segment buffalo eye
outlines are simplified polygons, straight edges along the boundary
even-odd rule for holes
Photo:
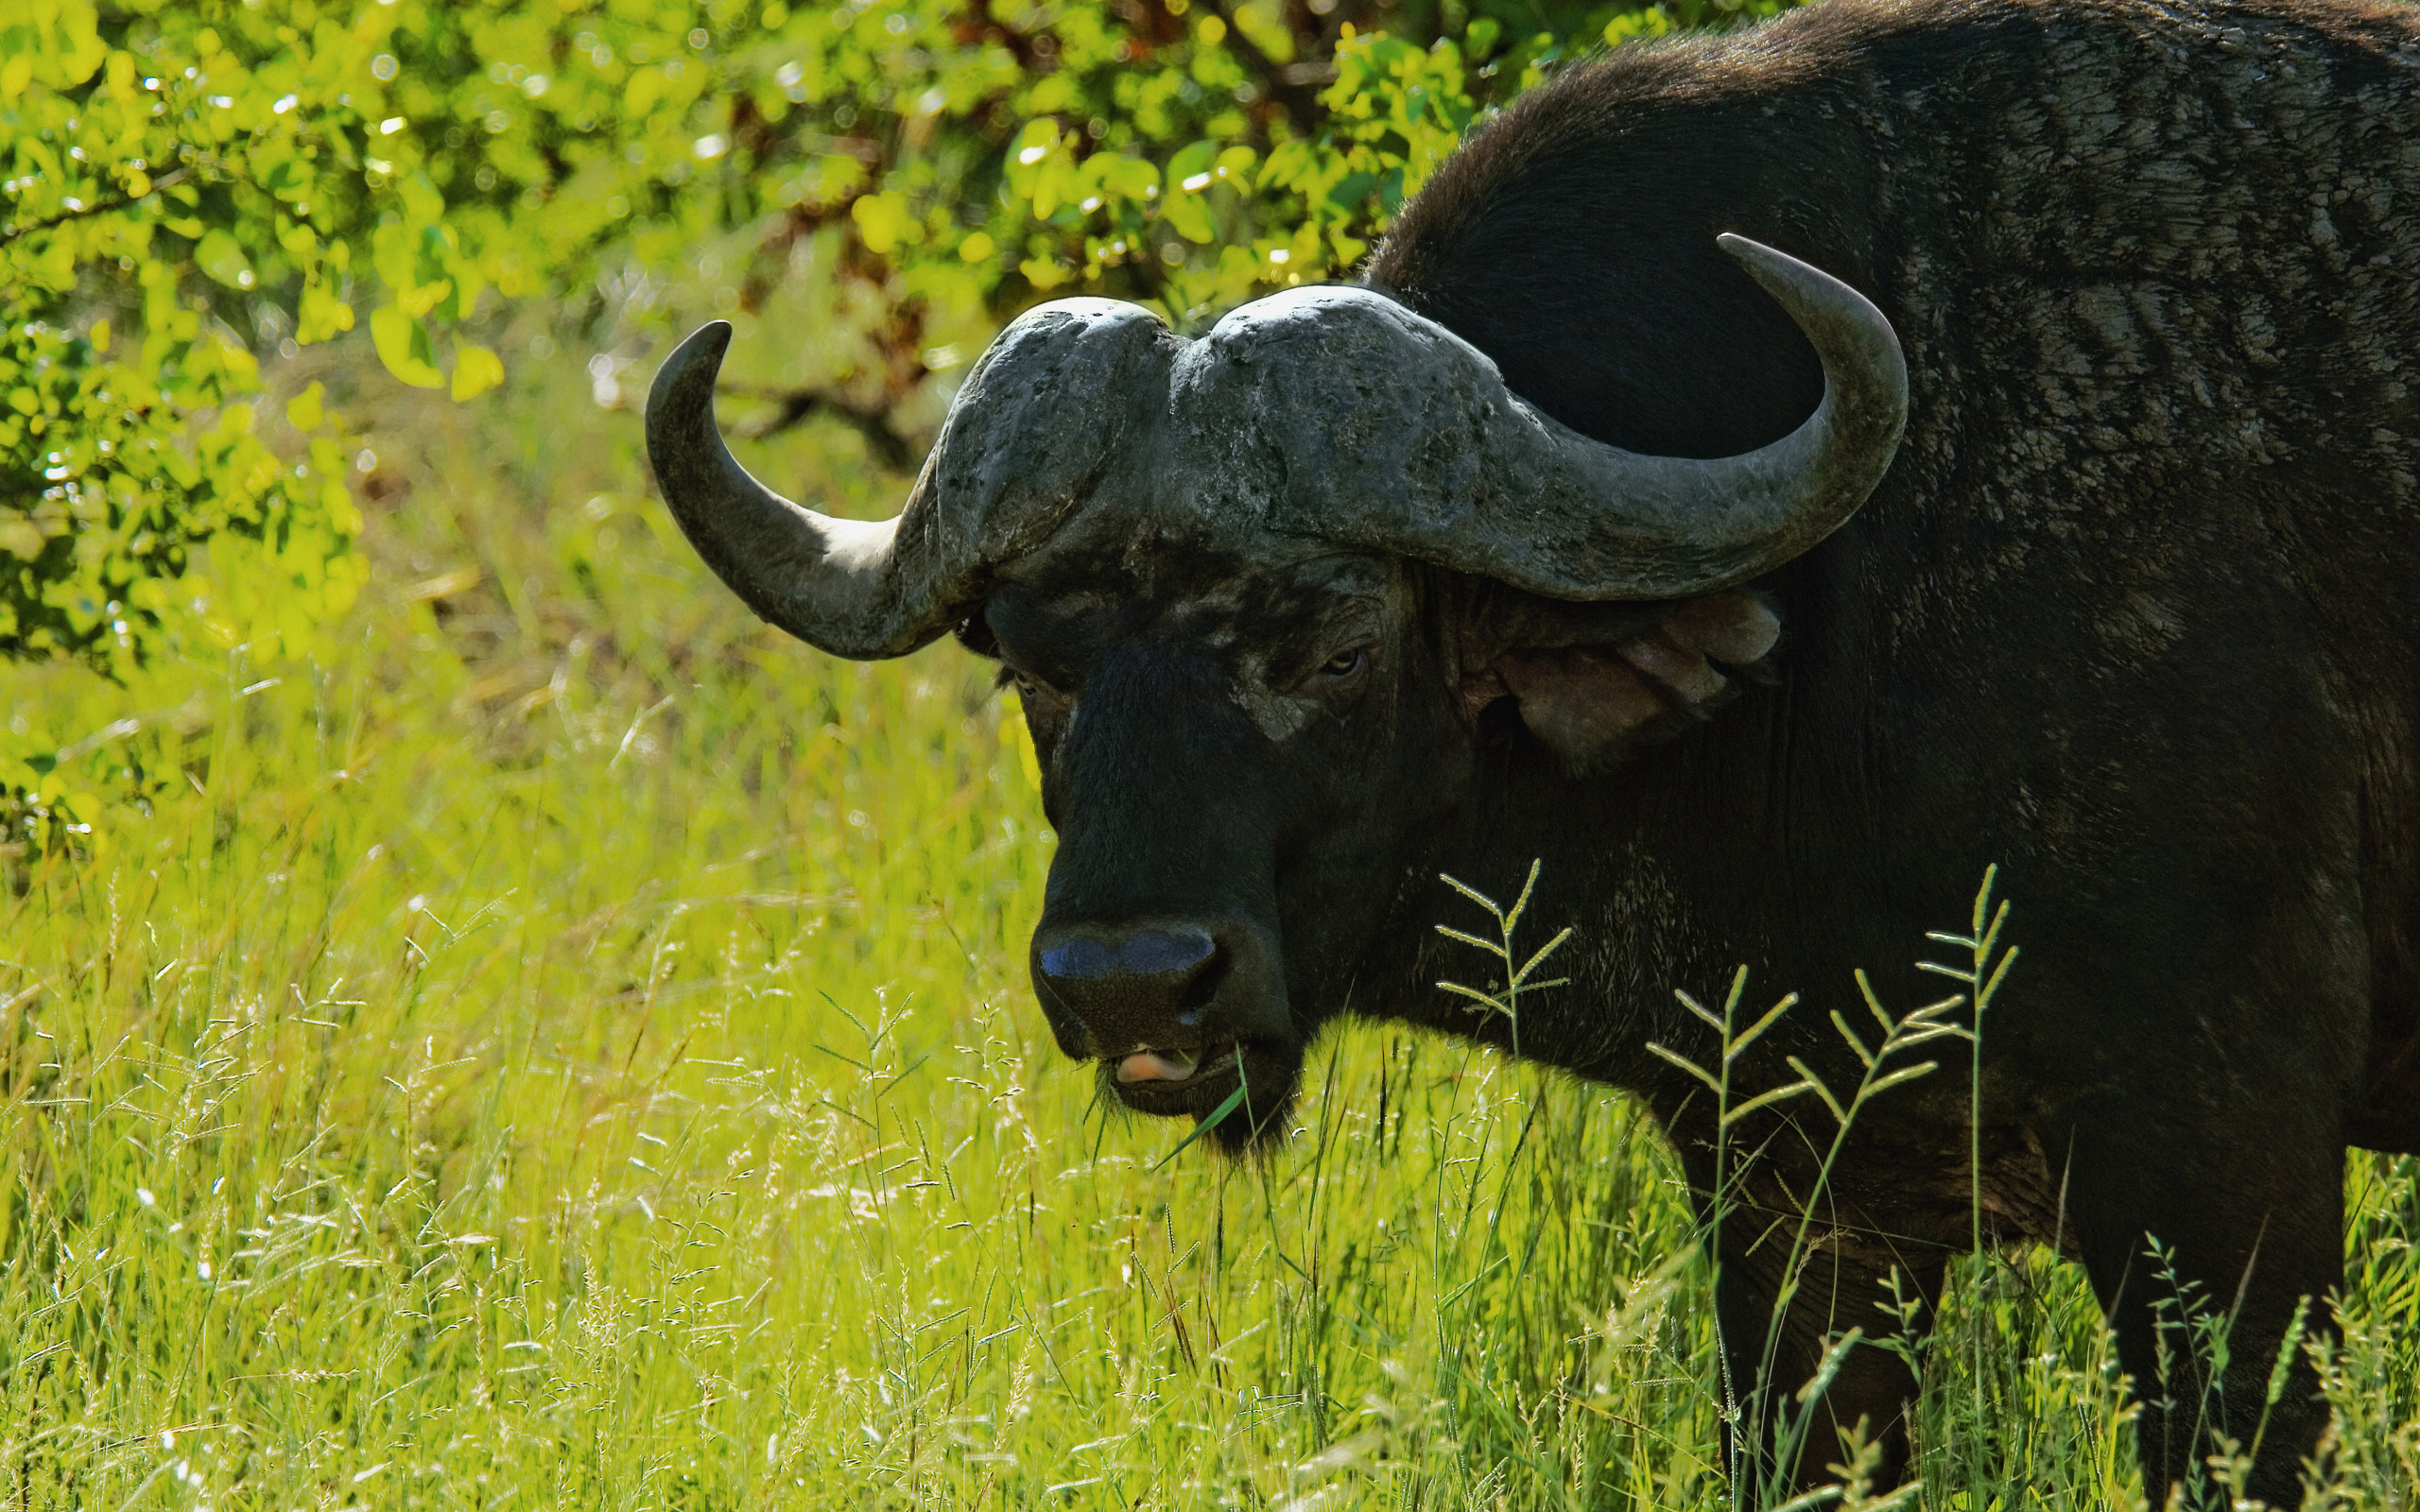
[[[1376,647],[1365,644],[1342,651],[1331,657],[1318,667],[1307,681],[1314,687],[1334,687],[1357,678],[1371,664]]]
[[[1013,688],[1023,700],[1029,703],[1042,698],[1048,690],[1040,679],[1004,662],[995,681],[995,686]]]

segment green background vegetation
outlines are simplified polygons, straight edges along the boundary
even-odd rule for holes
[[[7,318],[0,418],[5,785],[18,794],[0,905],[0,1494],[26,1507],[1722,1506],[1710,1314],[1676,1177],[1652,1130],[1620,1098],[1442,1040],[1357,1027],[1322,1049],[1297,1138],[1263,1166],[1223,1168],[1167,1125],[1104,1117],[1029,1005],[1021,963],[1049,851],[1018,730],[954,646],[878,666],[833,662],[754,623],[704,572],[647,490],[632,405],[664,339],[709,314],[739,321],[727,410],[758,473],[846,514],[889,513],[966,362],[1023,303],[1080,289],[1150,300],[1188,326],[1258,289],[1343,269],[1464,123],[1564,50],[1673,18],[1504,6],[1069,8],[283,5],[87,9],[32,0],[0,21]],[[1968,1266],[1944,1313],[1919,1434],[1927,1507],[2133,1507],[2139,1499],[2116,1368],[2075,1270],[2036,1252]],[[2420,1204],[2412,1161],[2351,1159],[2345,1342],[2324,1367],[2336,1416],[2321,1506],[2411,1508],[2420,1471]],[[1754,984],[1816,1012],[1857,1006],[1846,982]],[[1440,887],[1439,921],[1485,933],[1482,915]]]
[[[372,397],[301,379],[326,342],[402,384],[473,403],[524,364],[586,360],[602,403],[676,324],[721,314],[747,325],[727,386],[755,435],[817,421],[856,429],[876,465],[909,469],[958,376],[1005,318],[1046,296],[1083,291],[1142,300],[1188,327],[1260,290],[1344,272],[1477,114],[1577,44],[1669,29],[1665,9],[1429,0],[844,0],[793,9],[782,0],[211,1],[95,6],[88,0],[20,0],[0,22],[0,659],[75,658],[122,682],[182,649],[309,654],[363,582],[353,472],[387,428]],[[13,722],[0,733],[0,793],[16,793],[36,831],[92,822],[112,796],[173,778]]]

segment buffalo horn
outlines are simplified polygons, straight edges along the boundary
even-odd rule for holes
[[[878,524],[832,518],[792,503],[757,481],[730,454],[714,421],[714,387],[733,328],[710,321],[681,343],[660,368],[649,390],[645,422],[649,458],[667,507],[705,562],[762,618],[827,652],[862,661],[902,655],[936,637],[981,595],[989,568],[1047,539],[1085,492],[1136,420],[1149,421],[1137,403],[1164,391],[1174,337],[1140,306],[1083,298],[1043,304],[1011,323],[969,374],[900,516]]]
[[[1826,377],[1824,401],[1793,433],[1750,453],[1713,460],[1635,455],[1573,431],[1511,393],[1491,359],[1443,326],[1367,288],[1301,288],[1236,310],[1178,370],[1204,416],[1245,414],[1286,460],[1262,518],[1276,530],[1409,556],[1553,597],[1576,600],[1671,599],[1703,593],[1763,575],[1806,550],[1849,518],[1883,476],[1904,428],[1908,404],[1905,362],[1888,319],[1855,289],[1802,261],[1736,234],[1720,243],[1793,318],[1816,348]]]
[[[1696,595],[1761,576],[1798,557],[1846,521],[1880,482],[1896,450],[1908,413],[1907,374],[1900,345],[1886,317],[1856,289],[1805,262],[1735,233],[1718,241],[1795,319],[1821,357],[1826,389],[1818,409],[1793,432],[1757,450],[1720,459],[1643,456],[1582,436],[1550,421],[1520,431],[1509,452],[1545,485],[1539,505],[1593,525],[1610,572],[1575,581],[1550,558],[1532,552],[1525,587],[1567,597],[1662,599]]]

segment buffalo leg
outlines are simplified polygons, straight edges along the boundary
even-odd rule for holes
[[[2342,1284],[2342,1150],[2314,1140],[2237,1140],[2173,1154],[2151,1149],[2138,1121],[2117,1118],[2098,1125],[2080,1122],[2068,1218],[2141,1407],[2138,1431],[2147,1499],[2155,1506],[2227,1437],[2257,1452],[2246,1494],[2278,1507],[2301,1503],[2300,1463],[2316,1446],[2327,1419],[2308,1358],[2297,1349],[2276,1402],[2266,1400],[2279,1350],[2299,1310],[2308,1306],[2307,1333],[2325,1332],[2327,1297]],[[2222,1370],[2215,1372],[2206,1330],[2231,1313]],[[2203,1180],[2179,1180],[2178,1172],[2213,1172]]]
[[[1846,1439],[1855,1431],[1881,1449],[1871,1484],[1884,1489],[1905,1480],[1910,1460],[1910,1420],[1919,1386],[1906,1355],[1882,1342],[1901,1340],[1901,1308],[1913,1301],[1917,1310],[1904,1321],[1921,1333],[1942,1283],[1946,1257],[1938,1248],[1893,1254],[1877,1246],[1817,1247],[1804,1257],[1796,1293],[1777,1328],[1774,1322],[1794,1225],[1765,1230],[1735,1216],[1722,1237],[1716,1300],[1729,1394],[1737,1415],[1737,1435],[1727,1445],[1736,1486],[1753,1502],[1759,1491],[1806,1491],[1836,1481],[1829,1466],[1847,1460]],[[1828,1387],[1811,1408],[1797,1399],[1818,1375],[1832,1346],[1854,1328],[1863,1334],[1841,1360]],[[1776,1442],[1796,1423],[1795,1447]]]

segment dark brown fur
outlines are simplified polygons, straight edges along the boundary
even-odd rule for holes
[[[2340,1147],[2420,1150],[2420,14],[2408,6],[1832,0],[1741,34],[1620,51],[1524,99],[1441,169],[1374,261],[1371,281],[1488,351],[1515,390],[1577,429],[1639,451],[1718,456],[1772,439],[1813,407],[1823,380],[1806,342],[1713,246],[1732,230],[1808,259],[1871,294],[1903,338],[1913,410],[1898,461],[1857,520],[1773,583],[1784,624],[1783,688],[1615,779],[1639,795],[1623,891],[1649,871],[1660,923],[1623,929],[1606,968],[1652,994],[1704,931],[1772,963],[1857,965],[1858,908],[1894,915],[1965,866],[2001,860],[2031,924],[2024,1008],[1993,1028],[1987,1135],[2011,1150],[1991,1205],[2019,1232],[2052,1228],[2091,1264],[2138,1377],[2151,1373],[2143,1234],[2157,1232],[2219,1297],[2253,1268],[2239,1353],[2274,1338],[2296,1296],[2334,1284]],[[1858,1186],[1872,1229],[1904,1234],[1964,1223],[1963,1183],[1929,1180],[1954,1132],[1910,1108],[1867,1144]],[[2321,1419],[2302,1378],[2273,1421],[2256,1489],[2283,1502]],[[2197,1452],[2152,1411],[2144,1430],[2154,1486]],[[1839,1395],[1880,1412],[1908,1383],[1879,1366]],[[1886,1246],[1849,1268],[1924,1274],[1919,1255]]]
[[[2342,665],[2321,669],[2363,748],[2369,929],[2380,991],[2355,1143],[2420,1150],[2420,918],[2413,680],[2420,614],[2378,614],[2409,590],[2420,506],[2420,17],[2403,5],[1869,4],[1834,0],[1735,37],[1626,49],[1527,97],[1445,164],[1373,261],[1372,281],[1489,351],[1514,389],[1576,428],[1639,451],[1715,456],[1771,439],[1812,408],[1823,380],[1802,337],[1711,246],[1725,229],[1765,237],[1873,292],[1904,338],[1916,401],[1905,445],[1865,524],[1988,538],[1892,585],[1885,653],[1932,648],[1972,635],[1979,599],[2040,576],[2042,557],[2101,558],[2083,672],[2118,676],[2157,662],[2188,630],[2156,590],[2169,558],[2221,540],[2226,521],[2178,502],[2260,479],[2238,508]]]

